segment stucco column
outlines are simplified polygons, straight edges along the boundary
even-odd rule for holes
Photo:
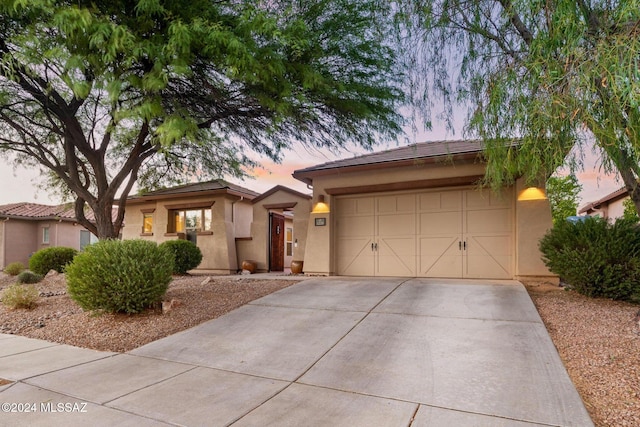
[[[559,279],[549,271],[542,260],[542,255],[539,250],[539,241],[552,226],[551,208],[547,197],[526,200],[522,198],[526,188],[522,179],[519,179],[516,184],[516,252],[517,256],[516,265],[516,280],[542,280],[558,283]],[[543,195],[545,190],[541,189]]]
[[[329,275],[331,271],[330,255],[331,255],[331,213],[315,213],[311,212],[309,219],[304,256],[304,270],[305,274],[314,275]]]

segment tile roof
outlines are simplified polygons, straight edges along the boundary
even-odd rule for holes
[[[73,204],[65,204],[53,206],[26,202],[22,202],[3,205],[0,205],[0,217],[4,217],[33,220],[58,220],[75,221],[76,219]],[[93,211],[88,210],[86,216],[89,221],[94,221]]]
[[[187,184],[148,192],[140,195],[136,195],[128,197],[128,201],[132,201],[159,197],[164,198],[163,196],[181,195],[185,194],[194,195],[193,193],[203,193],[215,191],[226,190],[246,197],[252,199],[260,195],[258,193],[248,189],[221,179],[211,181]]]
[[[480,153],[483,148],[481,140],[463,140],[461,141],[438,141],[418,143],[397,148],[330,162],[294,171],[294,175],[309,172],[340,168],[369,165],[427,158],[441,157],[453,155],[469,154]]]

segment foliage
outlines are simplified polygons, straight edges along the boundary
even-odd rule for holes
[[[50,270],[54,270],[61,274],[64,270],[65,266],[73,260],[74,256],[78,253],[76,249],[65,247],[48,247],[40,250],[34,253],[29,260],[29,269],[35,273],[42,275],[47,274]]]
[[[158,247],[155,243],[142,240],[103,240],[86,248],[82,253],[78,254],[66,269],[66,275],[69,295],[84,309],[117,313],[138,313],[161,301],[167,290],[173,268],[172,254],[166,249]]]
[[[20,284],[32,284],[40,282],[42,280],[43,276],[41,275],[28,270],[24,270],[26,271],[23,271],[17,275],[17,283]]]
[[[174,268],[173,272],[176,274],[185,274],[187,271],[197,267],[202,260],[202,252],[195,244],[187,240],[169,240],[159,245],[160,247],[164,247],[172,253],[174,261]]]
[[[546,187],[547,196],[551,207],[552,213],[553,225],[565,221],[567,217],[576,215],[578,204],[580,199],[579,194],[582,188],[574,174],[563,177],[551,177],[547,180]]]
[[[2,304],[11,309],[17,309],[21,308],[28,309],[32,309],[36,307],[39,297],[39,291],[32,285],[26,285],[14,284],[5,289],[2,294]]]
[[[637,223],[640,221],[640,217],[638,216],[638,212],[636,211],[635,206],[632,200],[630,199],[627,199],[623,200],[623,209],[624,207],[623,218],[626,220],[631,221]]]
[[[605,170],[619,173],[636,207],[640,209],[640,123],[640,0],[612,1],[557,0],[545,1],[500,0],[401,0],[406,20],[412,25],[408,31],[419,44],[412,56],[414,92],[422,100],[433,102],[434,94],[445,102],[444,115],[452,122],[455,104],[467,107],[466,133],[484,140],[488,166],[485,179],[495,187],[510,183],[522,175],[532,185],[549,176],[572,154],[571,161],[579,164],[581,151],[593,143]],[[431,104],[427,102],[424,110],[429,116]]]
[[[336,149],[352,142],[368,148],[381,139],[397,135],[403,121],[396,108],[404,99],[394,51],[390,45],[391,3],[381,0],[357,0],[159,1],[137,0],[101,1],[78,0],[73,2],[8,0],[0,2],[0,149],[20,167],[39,167],[49,174],[48,184],[75,199],[75,212],[80,224],[100,238],[116,238],[123,223],[125,202],[134,184],[150,189],[197,177],[243,176],[254,163],[252,157],[279,159],[283,150],[296,141],[308,146]],[[116,193],[119,197],[117,217],[113,221],[111,212]],[[94,212],[96,223],[87,220],[86,207]]]
[[[590,217],[583,221],[573,223],[566,221],[558,223],[541,239],[540,246],[544,262],[551,271],[558,275],[579,293],[594,297],[602,296],[614,299],[640,301],[640,229],[632,222],[621,219],[612,224],[603,219]]]
[[[25,270],[25,267],[23,263],[19,262],[12,262],[5,267],[4,272],[10,275],[15,276],[17,275],[24,270]]]

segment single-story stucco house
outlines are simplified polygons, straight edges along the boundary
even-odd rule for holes
[[[607,220],[615,220],[624,216],[624,201],[629,199],[628,191],[624,187],[611,193],[596,201],[588,203],[577,212],[581,215],[585,214],[589,216],[598,216]]]
[[[526,189],[522,180],[496,195],[490,189],[480,189],[477,184],[485,172],[481,143],[477,141],[444,141],[422,143],[331,162],[295,171],[293,176],[313,187],[313,208],[307,229],[304,269],[306,274],[338,275],[518,279],[553,278],[541,259],[537,242],[552,225],[550,206],[542,189]]]
[[[79,250],[98,240],[93,234],[77,223],[73,206],[67,205],[60,205],[54,206],[23,202],[4,205],[0,206],[0,269],[4,269],[9,264],[13,262],[21,262],[26,266],[32,254],[41,249],[56,246],[64,246]],[[87,219],[92,220],[92,212],[87,212]]]
[[[252,259],[257,265],[257,271],[284,271],[292,260],[303,261],[304,274],[317,275],[433,277],[516,279],[554,279],[541,260],[537,242],[551,226],[551,210],[542,189],[525,189],[522,180],[498,194],[477,186],[485,171],[481,144],[478,140],[422,143],[323,164],[295,171],[293,176],[314,189],[312,197],[279,185],[261,195],[245,188],[220,180],[171,188],[130,197],[127,202],[123,238],[142,238],[160,242],[170,239],[186,238],[195,242],[204,254],[199,270],[230,274],[240,269],[243,261]]]
[[[186,239],[195,243],[204,255],[198,270],[225,274],[234,273],[240,269],[242,261],[249,260],[257,263],[257,271],[284,271],[294,259],[302,260],[304,256],[304,244],[312,197],[281,186],[276,186],[262,195],[246,188],[219,179],[213,181],[191,184],[159,190],[128,198],[125,213],[125,226],[122,233],[124,239],[146,239],[159,243],[174,239]],[[295,229],[302,224],[301,231]]]

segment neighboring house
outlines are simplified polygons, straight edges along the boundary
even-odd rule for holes
[[[525,189],[522,180],[497,195],[487,189],[480,190],[477,184],[486,170],[481,156],[482,146],[477,140],[423,143],[323,164],[295,171],[293,176],[313,187],[313,210],[310,216],[306,239],[304,270],[307,274],[334,275],[519,279],[536,278],[554,278],[542,261],[537,242],[552,225],[550,207],[542,189]]]
[[[624,212],[624,200],[630,199],[627,191],[624,187],[615,191],[596,201],[589,203],[578,211],[578,214],[585,214],[589,216],[598,216],[608,220],[614,220],[623,216]]]
[[[281,186],[274,187],[263,195],[220,179],[208,182],[190,184],[151,192],[127,198],[123,239],[141,238],[159,243],[174,239],[186,239],[196,243],[204,257],[197,270],[218,273],[234,273],[240,269],[242,261],[249,260],[256,262],[258,271],[283,271],[290,266],[292,259],[302,260],[304,256],[304,245],[312,197]]]
[[[13,262],[21,262],[27,266],[30,256],[36,251],[47,247],[60,246],[70,247],[79,250],[91,243],[98,241],[96,237],[82,226],[77,224],[73,207],[66,205],[53,206],[30,203],[15,203],[0,206],[0,270]],[[92,213],[87,213],[88,220],[92,220]]]

